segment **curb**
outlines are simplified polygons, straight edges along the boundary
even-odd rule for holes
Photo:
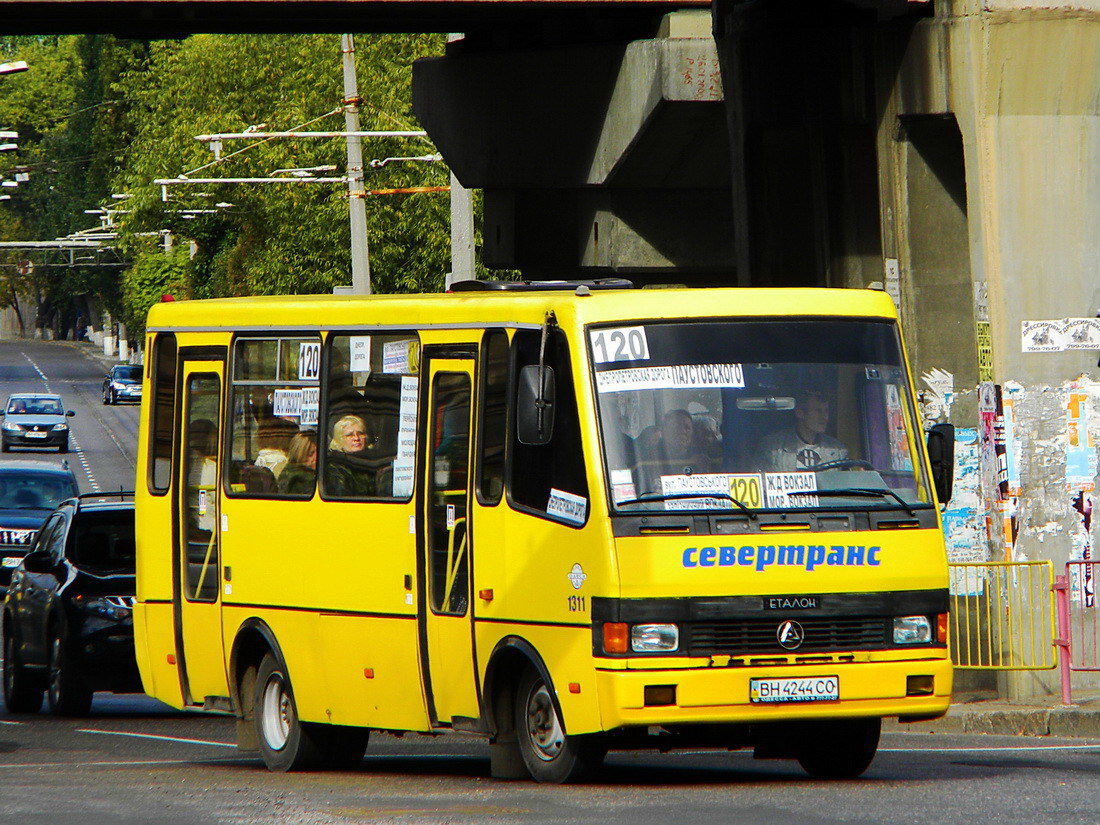
[[[900,723],[895,719],[885,720],[883,730],[948,734],[976,734],[1100,739],[1100,708],[1075,706],[1046,708],[1034,707],[1016,707],[976,708],[960,705],[950,707],[947,715],[939,719],[926,722]]]

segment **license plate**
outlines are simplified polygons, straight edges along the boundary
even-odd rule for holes
[[[830,701],[839,701],[839,678],[835,676],[817,676],[809,677],[762,679],[750,679],[750,702],[754,704],[773,703],[796,703]]]
[[[47,438],[47,433],[43,432],[26,432],[25,434],[27,438]]]
[[[15,557],[9,556],[2,559],[2,568],[14,568],[18,566],[22,558],[17,556]]]

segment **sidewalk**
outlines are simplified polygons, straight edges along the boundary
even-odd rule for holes
[[[891,719],[884,724],[884,730],[930,733],[1018,735],[1100,739],[1100,692],[1082,692],[1080,696],[1075,695],[1073,706],[1062,706],[1058,696],[1051,696],[1030,705],[1011,703],[997,699],[992,700],[963,694],[957,696],[947,715],[935,721],[903,724]]]

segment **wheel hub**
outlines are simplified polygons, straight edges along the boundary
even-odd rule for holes
[[[290,731],[292,714],[291,701],[282,680],[274,675],[268,681],[265,687],[260,708],[262,730],[265,741],[272,750],[278,751],[286,746]]]
[[[564,734],[547,687],[540,683],[530,694],[527,704],[527,732],[535,753],[542,760],[551,761],[559,756],[564,745]]]

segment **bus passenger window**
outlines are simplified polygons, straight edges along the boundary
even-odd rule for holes
[[[566,338],[560,329],[552,328],[546,348],[546,364],[555,370],[556,398],[553,432],[549,444],[535,446],[521,443],[512,424],[508,479],[509,502],[514,505],[543,513],[558,520],[579,526],[587,520],[588,489],[575,391]],[[513,403],[521,367],[539,364],[541,332],[537,330],[520,330],[514,334],[512,345],[514,355],[511,388]]]
[[[157,334],[153,347],[152,400],[153,405],[150,432],[149,472],[148,479],[151,492],[163,493],[169,489],[172,472],[172,455],[176,381],[177,351],[176,336],[170,333]]]
[[[407,500],[413,493],[420,355],[419,339],[415,334],[339,334],[330,338],[326,399],[325,425],[321,428],[319,448],[322,466],[322,494],[329,499],[384,499]]]
[[[319,416],[321,342],[318,336],[285,338],[240,338],[235,342],[233,355],[231,416],[229,422],[230,459],[224,473],[227,494],[248,497],[311,497],[315,488],[317,428]]]
[[[502,330],[489,330],[483,339],[481,357],[481,391],[479,431],[478,499],[483,505],[494,505],[500,501],[504,485],[505,449],[507,422],[507,378],[509,355],[507,334]]]

